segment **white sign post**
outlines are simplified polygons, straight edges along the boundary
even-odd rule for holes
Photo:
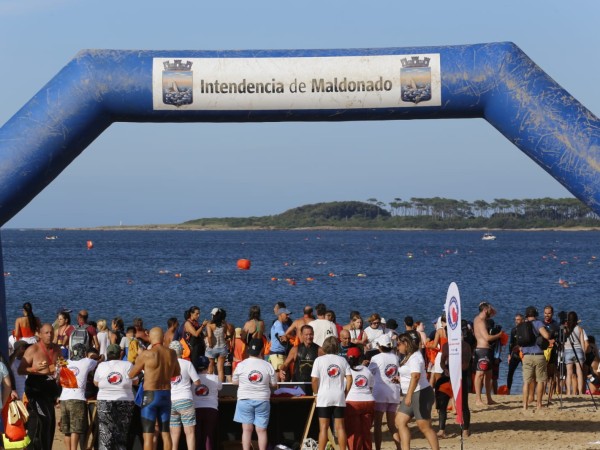
[[[448,289],[445,307],[447,323],[448,344],[449,352],[449,370],[451,383],[456,410],[456,418],[462,429],[463,425],[462,395],[468,395],[468,392],[462,393],[462,345],[461,308],[459,292],[456,283],[452,282]]]

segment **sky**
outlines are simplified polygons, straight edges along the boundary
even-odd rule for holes
[[[394,200],[436,196],[467,200],[507,198],[571,197],[570,193],[483,119],[327,123],[181,124],[114,123],[39,195],[6,224],[5,228],[89,227],[115,225],[171,224],[202,217],[238,217],[272,215],[312,202],[376,199],[386,203]],[[4,124],[71,60],[81,49],[200,50],[373,48],[453,45],[512,41],[557,82],[596,115],[600,110],[600,90],[598,86],[600,36],[598,32],[600,1],[440,1],[420,2],[387,1],[367,2],[334,0],[294,2],[269,1],[183,1],[172,4],[154,1],[0,0],[0,58],[4,70],[0,70],[0,124]]]

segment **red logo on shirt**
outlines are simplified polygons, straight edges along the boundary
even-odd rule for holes
[[[394,364],[390,364],[385,367],[385,375],[389,378],[391,379],[393,377],[397,374],[397,366]]]
[[[354,382],[355,386],[360,387],[366,387],[368,384],[368,378],[363,375],[359,375],[355,378]]]
[[[182,379],[181,375],[177,375],[177,376],[171,378],[171,383],[172,385],[176,385],[180,383]]]
[[[112,372],[107,376],[107,380],[109,384],[116,385],[120,384],[123,380],[123,377],[121,373],[117,372]]]
[[[334,363],[327,368],[327,373],[329,377],[333,378],[338,377],[341,371],[340,367]]]
[[[198,396],[207,396],[209,393],[210,392],[208,386],[201,384],[195,390],[195,394]]]
[[[260,371],[254,370],[250,372],[248,376],[248,380],[252,383],[258,383],[262,382],[263,378],[263,374]]]

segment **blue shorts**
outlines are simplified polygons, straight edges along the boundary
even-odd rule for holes
[[[170,432],[171,394],[170,390],[159,390],[153,391],[144,390],[143,395],[143,401],[141,407],[141,420],[143,433],[155,433],[155,424],[158,419],[160,432]]]
[[[236,406],[234,421],[243,424],[253,424],[258,428],[267,429],[269,421],[270,411],[270,401],[266,400],[252,400],[246,399],[244,400],[238,400]]]
[[[224,346],[222,347],[207,348],[205,352],[205,356],[212,359],[216,359],[219,357],[226,357],[228,353],[228,348]]]
[[[578,358],[580,364],[583,364],[585,359],[584,358],[583,350],[580,348],[576,348],[578,349],[564,349],[564,356],[565,364],[567,365],[575,363],[577,363],[577,359]],[[575,356],[577,355],[577,358]]]

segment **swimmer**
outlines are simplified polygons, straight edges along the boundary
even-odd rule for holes
[[[144,392],[141,412],[144,446],[144,450],[152,450],[155,425],[157,419],[163,440],[163,449],[172,450],[172,442],[170,432],[171,393],[171,378],[180,375],[180,368],[175,351],[163,347],[164,337],[161,327],[155,327],[150,330],[149,337],[151,348],[140,353],[133,368],[129,372],[129,378],[135,378],[140,372],[144,371]]]

